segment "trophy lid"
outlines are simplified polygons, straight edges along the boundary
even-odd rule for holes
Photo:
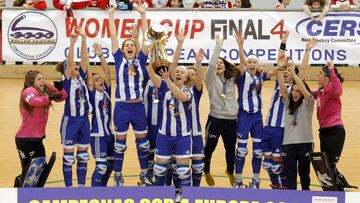
[[[165,32],[165,27],[164,26],[159,24],[156,24],[151,27],[153,31],[158,32],[158,33]]]

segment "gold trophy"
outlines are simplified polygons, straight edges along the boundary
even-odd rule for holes
[[[151,64],[156,74],[160,75],[159,71],[163,69],[168,69],[170,63],[167,59],[167,55],[166,53],[165,46],[168,41],[168,37],[165,33],[164,28],[162,25],[156,24],[148,29],[147,33],[147,37],[150,41],[151,42],[150,55],[152,58],[152,64]]]

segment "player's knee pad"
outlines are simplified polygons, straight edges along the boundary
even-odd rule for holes
[[[262,150],[254,150],[253,152],[253,156],[256,158],[261,159],[263,155],[263,154]]]
[[[202,174],[204,170],[205,165],[203,162],[199,164],[192,164],[192,171],[195,173],[201,173]]]
[[[154,167],[154,175],[160,177],[161,177],[166,175],[167,167],[164,165],[159,164],[155,164]]]
[[[106,164],[107,163],[96,163],[95,171],[101,175],[105,175],[107,171],[107,167],[108,168]]]
[[[64,155],[63,158],[63,163],[68,166],[72,166],[75,162],[75,156],[73,155]]]
[[[248,153],[248,149],[246,148],[238,148],[236,152],[236,158],[239,159],[244,159]]]
[[[150,148],[150,144],[149,140],[147,140],[140,143],[137,143],[137,149],[144,152],[148,152]]]
[[[179,177],[179,179],[183,180],[186,179],[191,176],[191,172],[189,167],[187,166],[181,166],[176,168],[178,169],[176,170]]]
[[[125,144],[115,142],[114,147],[114,149],[115,153],[120,154],[124,154],[127,148],[127,145]]]
[[[262,162],[262,166],[265,170],[269,171],[267,170],[271,170],[272,162],[270,160],[266,159],[265,158]]]
[[[275,163],[277,164],[273,164],[271,167],[272,172],[275,174],[280,174],[283,170],[283,165],[279,163]]]
[[[87,163],[90,157],[89,158],[89,153],[87,152],[83,153],[79,153],[77,154],[77,158],[78,162],[83,163]]]

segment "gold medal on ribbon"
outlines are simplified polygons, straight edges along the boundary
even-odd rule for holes
[[[84,104],[85,102],[84,98],[82,97],[79,99],[79,103]]]
[[[135,70],[133,66],[129,66],[128,69],[128,75],[132,77],[134,77],[136,74]]]

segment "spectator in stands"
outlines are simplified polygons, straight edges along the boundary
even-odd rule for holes
[[[74,16],[72,10],[73,9],[81,9],[89,7],[98,7],[102,9],[106,9],[104,8],[109,4],[109,0],[90,0],[80,1],[66,0],[53,0],[53,6],[58,9],[61,10],[65,10],[67,13],[67,17]]]
[[[47,5],[45,1],[43,0],[35,0],[32,2],[28,3],[27,4],[25,0],[15,0],[13,4],[14,7],[21,7],[21,6],[26,9],[34,9],[45,10],[47,7]]]
[[[325,16],[328,13],[329,9],[328,5],[327,5],[325,0],[306,0],[305,3],[305,5],[303,7],[304,12],[312,19],[310,20],[317,21],[321,21]],[[311,10],[322,10],[321,14],[315,18],[312,14]]]
[[[330,4],[330,8],[333,9],[352,9],[356,8],[356,4],[354,0],[331,0]]]
[[[287,6],[290,4],[290,0],[278,0],[279,2],[276,6],[276,10],[284,10],[286,7]]]
[[[154,4],[153,4],[152,0],[141,0],[143,5],[146,7],[144,8],[154,8]],[[138,0],[130,0],[135,8],[138,4],[138,2],[137,4]]]
[[[252,4],[251,6],[250,0],[235,0],[235,4],[234,4],[233,8],[252,8]]]
[[[128,0],[110,0],[110,4],[114,5],[115,6],[120,10],[133,10],[133,6],[132,2],[131,2]]]
[[[154,8],[164,8],[168,6],[171,0],[152,0],[152,5],[153,3]]]
[[[167,6],[167,7],[174,8],[184,8],[184,6],[182,0],[169,0],[169,2]]]
[[[230,0],[198,0],[193,4],[193,8],[232,8],[232,2],[231,4]]]

